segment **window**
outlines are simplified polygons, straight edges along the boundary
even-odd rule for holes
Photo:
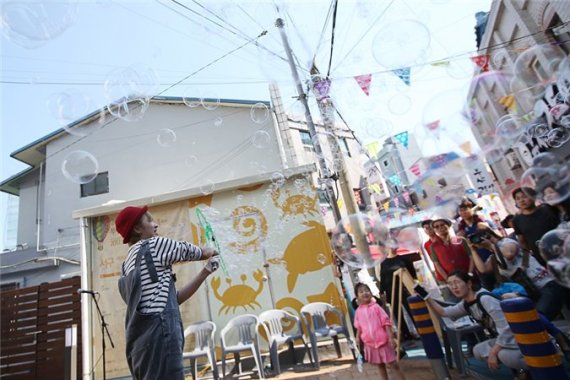
[[[313,141],[309,132],[307,131],[299,131],[302,143],[305,149],[306,150],[311,151],[315,151]]]
[[[6,282],[8,283],[4,283],[0,284],[0,291],[6,291],[18,289],[20,288],[20,282]]]
[[[389,164],[388,160],[384,160],[383,163],[384,167],[388,167],[389,165]]]
[[[99,173],[94,180],[84,184],[81,184],[81,198],[105,193],[109,193],[109,188],[108,171],[103,173]]]
[[[544,31],[551,43],[556,43],[560,49],[564,51],[567,55],[570,51],[570,49],[566,43],[570,38],[570,30],[567,24],[562,22],[558,14],[554,12],[554,14],[548,28]]]
[[[351,154],[349,148],[348,142],[346,138],[344,137],[340,137],[339,140],[340,150],[349,157],[351,157]]]

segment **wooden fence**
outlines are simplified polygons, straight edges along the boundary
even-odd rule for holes
[[[64,379],[65,345],[65,329],[77,324],[77,378],[81,379],[81,308],[80,295],[76,292],[80,287],[80,277],[74,277],[55,283],[47,283],[31,287],[1,292],[0,377],[3,379],[40,380]]]

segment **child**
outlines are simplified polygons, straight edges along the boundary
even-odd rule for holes
[[[357,332],[356,340],[364,345],[364,355],[368,363],[379,365],[380,375],[381,379],[388,379],[386,367],[390,368],[394,374],[396,379],[403,380],[405,378],[396,361],[395,345],[393,339],[392,328],[392,324],[387,314],[378,304],[372,295],[370,288],[366,284],[358,283],[355,287],[355,291],[359,305],[356,311],[354,322]]]

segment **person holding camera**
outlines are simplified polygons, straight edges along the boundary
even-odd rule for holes
[[[563,288],[556,283],[554,278],[529,252],[525,252],[518,242],[509,238],[502,238],[484,224],[479,224],[477,232],[469,236],[470,245],[475,249],[481,247],[492,251],[495,257],[500,275],[512,281],[520,283],[525,289],[529,297],[535,301],[536,310],[544,315],[550,320],[554,319],[561,311],[563,302],[559,302],[565,296]],[[491,259],[484,261],[477,255],[473,255],[473,261],[477,270],[483,273],[494,273],[493,263]]]
[[[471,234],[475,233],[479,224],[484,223],[490,228],[492,222],[485,220],[476,212],[482,209],[481,207],[476,205],[475,202],[468,198],[464,198],[459,205],[457,210],[461,219],[458,224],[457,230],[457,234],[461,236],[466,237]],[[479,278],[483,287],[489,290],[493,290],[495,283],[495,279],[493,273],[483,273],[479,272]],[[485,248],[481,247],[477,247],[476,253],[482,261],[486,261],[493,253]]]

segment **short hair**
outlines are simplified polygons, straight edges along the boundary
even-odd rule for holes
[[[426,226],[424,225],[429,225],[431,228],[431,223],[434,222],[430,219],[426,219],[421,222],[421,226],[422,228]]]
[[[509,213],[501,222],[501,226],[504,228],[512,228],[509,225],[510,222],[514,219],[514,215],[510,214]]]
[[[371,291],[370,287],[367,284],[359,282],[359,283],[356,284],[354,290],[356,295],[358,295],[358,291],[362,288],[367,288],[369,292],[370,291]]]
[[[472,200],[468,198],[463,198],[458,206],[458,209],[465,208],[472,208],[476,206],[476,203]]]
[[[517,187],[519,188],[515,188],[512,192],[512,197],[514,201],[515,199],[517,194],[522,193],[533,198],[537,197],[536,196],[536,192],[534,189],[527,187]]]

